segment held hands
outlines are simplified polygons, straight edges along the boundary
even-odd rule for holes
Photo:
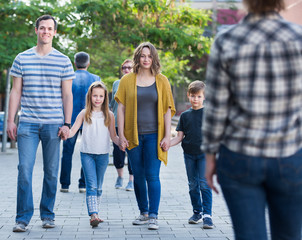
[[[9,138],[14,141],[16,140],[17,132],[17,127],[15,123],[13,122],[7,122],[7,133]]]
[[[161,140],[160,145],[160,146],[164,152],[168,151],[170,147],[170,138],[166,137],[165,137]]]
[[[70,131],[68,127],[63,125],[63,126],[59,128],[58,136],[63,140],[67,140],[67,139],[69,136]]]
[[[125,151],[128,146],[129,148],[129,145],[127,139],[123,136],[119,136],[119,146],[120,150]]]

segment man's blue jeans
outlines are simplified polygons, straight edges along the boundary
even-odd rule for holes
[[[16,222],[28,225],[33,215],[34,209],[32,190],[32,175],[36,157],[36,153],[39,142],[41,141],[42,145],[43,159],[43,169],[44,173],[42,194],[40,204],[40,215],[41,219],[54,219],[55,215],[53,211],[57,188],[57,180],[59,164],[60,146],[60,138],[57,136],[59,128],[62,124],[43,124],[20,122],[18,128],[17,135],[19,159],[18,172],[17,203],[17,211]]]
[[[71,175],[72,163],[72,158],[77,138],[80,131],[80,130],[71,138],[70,138],[63,142],[63,146],[61,163],[60,182],[62,188],[64,189],[68,189],[70,184]],[[82,167],[81,169],[79,183],[79,188],[85,188],[85,180],[84,175]]]
[[[205,169],[206,163],[205,158],[205,154],[200,154],[196,155],[188,154],[184,153],[184,157],[187,175],[188,181],[190,198],[194,213],[200,213],[205,214],[212,215],[212,192],[206,181],[205,176]],[[202,202],[200,201],[202,197]]]
[[[253,157],[230,151],[227,147],[222,146],[219,152],[219,158],[217,162],[217,172],[219,181],[230,212],[235,232],[236,240],[267,240],[267,235],[265,217],[265,208],[268,207],[272,240],[301,240],[302,216],[302,149],[290,157],[282,158]]]
[[[161,192],[161,187],[159,175],[160,171],[161,162],[157,156],[157,133],[149,134],[139,135],[139,146],[127,151],[128,155],[129,155],[134,178],[134,188],[137,202],[141,214],[149,214],[149,217],[153,218],[157,218]]]
[[[102,194],[102,188],[104,177],[109,161],[109,154],[96,154],[82,153],[81,151],[81,160],[86,182],[86,200],[88,212],[89,215],[99,212],[100,198]]]

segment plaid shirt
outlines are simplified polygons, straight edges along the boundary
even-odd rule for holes
[[[213,44],[207,69],[206,104],[203,125],[203,141],[202,150],[207,153],[217,153],[221,143],[233,151],[251,156],[268,157],[285,157],[293,154],[302,147],[302,26],[287,22],[278,13],[268,13],[262,16],[249,14],[237,25],[219,34]]]

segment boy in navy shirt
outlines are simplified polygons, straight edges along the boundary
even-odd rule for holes
[[[171,147],[181,142],[184,153],[184,157],[189,187],[189,191],[191,202],[193,209],[193,216],[187,221],[191,224],[196,224],[203,221],[203,228],[208,229],[212,229],[214,226],[212,220],[212,192],[205,179],[205,165],[206,167],[205,155],[201,150],[202,136],[201,125],[202,127],[203,107],[205,84],[201,81],[194,81],[189,85],[187,95],[192,107],[181,114],[176,130],[178,133],[176,137],[171,140]]]

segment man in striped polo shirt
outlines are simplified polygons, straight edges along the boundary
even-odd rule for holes
[[[34,209],[32,191],[32,176],[36,155],[37,148],[40,140],[42,144],[44,172],[43,187],[40,205],[40,215],[43,228],[51,228],[55,227],[54,220],[55,215],[53,211],[57,188],[57,180],[59,164],[60,146],[60,138],[66,139],[71,121],[73,96],[71,91],[72,85],[72,80],[75,76],[70,59],[52,47],[52,40],[56,33],[57,24],[54,18],[48,15],[43,15],[37,19],[35,29],[37,36],[37,46],[18,54],[13,63],[10,74],[13,78],[13,86],[10,94],[7,127],[8,136],[14,141],[17,136],[19,157],[18,174],[17,201],[17,209],[16,224],[13,229],[14,232],[25,232],[28,225],[33,215]],[[14,121],[14,117],[21,102],[21,114],[18,129]]]

